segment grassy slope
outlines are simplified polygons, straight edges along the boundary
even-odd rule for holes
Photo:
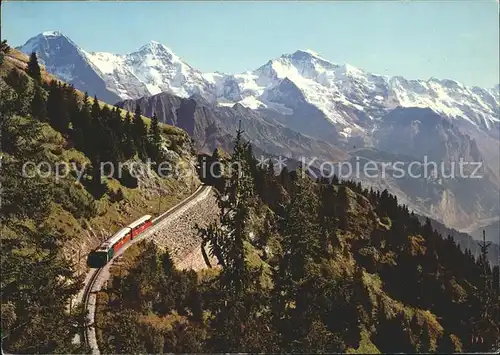
[[[81,261],[80,266],[84,266],[86,255],[90,248],[96,246],[100,239],[108,236],[125,224],[144,214],[157,214],[159,208],[164,211],[187,196],[199,182],[198,178],[191,179],[177,180],[173,178],[161,179],[156,175],[147,181],[148,189],[130,188],[122,186],[118,180],[108,179],[106,183],[110,192],[96,200],[89,194],[81,183],[76,181],[75,177],[71,175],[57,184],[54,180],[55,196],[52,202],[52,212],[47,222],[52,229],[73,239],[68,243],[68,253],[76,262],[80,251]],[[52,163],[61,162],[74,162],[80,165],[90,164],[89,159],[81,152],[71,147],[63,136],[51,128],[48,124],[44,124],[42,130],[42,138],[34,142],[28,142],[42,152],[45,160]],[[13,48],[5,58],[4,64],[0,68],[0,78],[5,76],[12,70],[24,71],[28,61],[28,57]],[[186,132],[178,128],[162,124],[162,131],[167,142],[174,142],[178,145],[189,145],[189,137]],[[95,203],[97,214],[90,218],[85,218],[78,215],[79,206]],[[47,83],[57,79],[42,68],[42,80]],[[32,119],[19,117],[16,121],[20,124],[28,124]],[[181,155],[181,165],[187,168],[189,157]],[[115,200],[119,189],[124,198],[119,201]],[[151,119],[143,117],[148,125]],[[100,101],[101,106],[108,105]],[[83,98],[83,92],[78,94]],[[126,112],[122,111],[124,117]]]

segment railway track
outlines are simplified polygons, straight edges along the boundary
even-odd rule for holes
[[[92,289],[101,272],[102,272],[102,268],[95,270],[92,275],[91,278],[85,288],[83,298],[83,302],[86,310],[88,310],[89,306],[90,297],[92,293]],[[84,329],[83,334],[84,343],[88,346],[90,347],[91,345],[89,339],[89,331],[86,329]],[[92,317],[94,320],[95,321],[95,317]],[[90,325],[93,326],[93,324]]]
[[[84,309],[88,311],[90,316],[90,325],[84,329],[83,336],[84,344],[90,349],[92,354],[100,354],[97,343],[94,324],[95,323],[96,293],[98,290],[95,286],[105,268],[109,268],[110,266],[116,259],[122,253],[131,245],[147,234],[151,234],[155,227],[157,225],[197,197],[205,191],[211,186],[201,185],[191,195],[176,205],[152,220],[152,226],[148,229],[129,242],[123,247],[121,252],[111,259],[103,268],[97,269],[93,272],[87,284],[85,285],[82,300],[84,307]]]

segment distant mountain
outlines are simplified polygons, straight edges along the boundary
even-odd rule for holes
[[[302,157],[318,157],[318,161],[340,161],[349,157],[346,153],[338,148],[326,142],[297,132],[275,121],[263,118],[259,113],[240,104],[236,104],[231,107],[223,107],[214,105],[195,95],[187,99],[167,93],[161,93],[150,97],[146,97],[136,100],[128,100],[118,103],[121,108],[134,110],[137,104],[146,116],[152,116],[154,111],[158,116],[160,121],[177,126],[187,131],[194,140],[196,148],[200,151],[210,154],[215,148],[220,147],[230,152],[234,136],[240,122],[244,133],[244,138],[251,141],[257,151],[267,154],[286,156],[298,160]]]
[[[46,70],[60,79],[75,86],[79,90],[88,92],[92,95],[97,95],[99,99],[111,103],[118,101],[120,97],[117,93],[109,89],[106,82],[103,78],[102,74],[88,59],[88,54],[62,33],[55,31],[49,31],[41,34],[28,40],[23,46],[18,48],[25,53],[29,55],[33,51],[37,53],[40,63],[46,66]]]
[[[28,40],[20,49],[26,53],[33,51],[37,52],[51,73],[73,84],[79,89],[98,94],[105,89],[122,99],[136,99],[143,96],[167,92],[186,98],[196,93],[211,102],[231,106],[238,102],[248,108],[273,110],[287,116],[291,115],[295,125],[294,112],[311,113],[313,107],[316,111],[313,118],[317,123],[322,119],[334,124],[341,137],[364,135],[370,130],[372,120],[379,118],[395,107],[428,107],[447,118],[463,120],[483,130],[499,129],[499,86],[491,89],[468,87],[450,79],[408,80],[402,77],[389,77],[370,73],[347,64],[336,64],[309,50],[299,50],[291,54],[285,54],[268,62],[254,71],[240,74],[203,73],[193,68],[165,46],[155,41],[148,43],[135,52],[121,55],[102,52],[90,53],[80,48],[64,35],[58,32],[45,32]],[[323,123],[306,133],[324,138]],[[302,116],[302,121],[310,119]]]

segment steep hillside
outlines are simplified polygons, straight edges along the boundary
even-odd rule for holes
[[[148,245],[140,257],[134,257],[131,271],[126,275],[116,274],[111,285],[101,297],[107,318],[101,322],[103,348],[107,352],[127,353],[134,349],[149,353],[166,352],[274,352],[307,353],[437,353],[492,351],[498,339],[498,299],[500,295],[498,266],[493,268],[484,260],[485,252],[476,261],[469,251],[463,253],[452,238],[443,238],[433,227],[429,219],[423,223],[393,196],[386,191],[374,192],[353,181],[323,180],[315,182],[300,170],[290,173],[286,171],[277,176],[268,168],[255,168],[250,148],[243,143],[239,131],[231,157],[219,160],[225,164],[240,164],[241,170],[228,173],[212,182],[221,189],[218,201],[221,210],[218,222],[199,229],[201,236],[218,262],[217,268],[199,273],[175,270],[170,252]]]
[[[448,228],[443,224],[437,221],[431,219],[431,223],[433,228],[444,237],[451,236],[462,251],[469,250],[476,259],[480,254],[480,250],[479,241],[481,241],[483,236],[482,234],[483,229],[472,234],[460,232],[454,229]],[[492,242],[492,243],[489,249],[488,260],[492,265],[496,265],[500,264],[500,240],[498,236],[498,225],[493,224],[489,227],[484,228],[486,234],[487,240]],[[419,216],[420,223],[425,223],[427,217]]]
[[[138,130],[130,130],[131,120],[130,113],[117,110],[101,102],[94,102],[64,83],[54,81],[42,68],[39,78],[35,71],[25,74],[27,58],[12,49],[0,67],[0,98],[2,159],[0,181],[2,188],[2,203],[0,207],[0,220],[2,228],[2,270],[5,271],[0,291],[2,296],[2,348],[16,354],[35,351],[45,353],[82,351],[70,342],[82,320],[80,315],[65,313],[68,302],[81,286],[80,276],[86,267],[86,254],[124,225],[145,214],[155,215],[171,206],[194,190],[199,183],[194,166],[196,160],[189,136],[180,129],[144,120],[138,111],[134,114],[133,124]],[[160,177],[155,171],[155,164],[160,158],[178,169],[175,173]],[[106,170],[110,162],[116,171]],[[147,159],[153,159],[153,165],[147,163]]]

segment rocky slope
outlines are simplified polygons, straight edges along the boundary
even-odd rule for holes
[[[220,147],[227,151],[231,151],[231,145],[236,131],[240,122],[244,133],[244,137],[252,142],[257,151],[275,155],[281,155],[300,160],[301,157],[316,157],[324,161],[337,161],[347,158],[345,152],[326,142],[297,132],[271,119],[266,119],[256,112],[237,103],[232,107],[222,107],[213,105],[199,96],[194,96],[188,99],[181,98],[167,93],[162,93],[149,97],[144,97],[138,100],[128,100],[118,103],[121,108],[134,110],[138,103],[144,115],[151,116],[156,112],[161,122],[180,127],[189,133],[194,140],[196,146],[199,151],[211,153],[215,148]]]

